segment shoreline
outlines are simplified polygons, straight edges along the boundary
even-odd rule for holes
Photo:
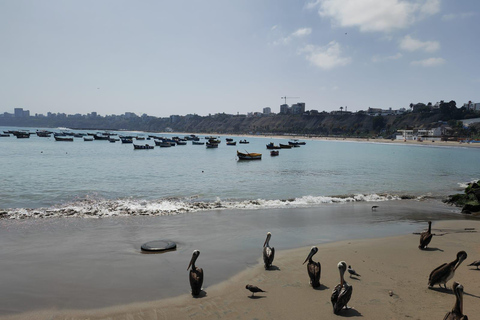
[[[362,275],[356,279],[345,278],[354,288],[350,304],[354,309],[341,312],[343,316],[362,316],[368,319],[395,319],[409,317],[416,319],[439,319],[452,309],[455,299],[450,290],[427,288],[428,274],[441,263],[452,261],[458,251],[465,250],[469,256],[458,269],[453,279],[446,284],[450,289],[454,280],[464,285],[464,314],[472,316],[480,313],[480,280],[476,268],[466,266],[480,256],[478,231],[480,227],[480,221],[463,220],[434,221],[432,232],[434,236],[428,250],[418,250],[418,233],[391,237],[357,240],[346,240],[316,245],[320,249],[313,259],[322,263],[321,288],[315,291],[309,286],[306,266],[302,264],[311,247],[304,247],[277,251],[273,270],[265,271],[260,257],[255,265],[248,267],[227,280],[204,288],[207,293],[199,298],[193,298],[188,294],[160,300],[127,304],[104,308],[87,310],[46,310],[1,317],[6,320],[35,319],[181,319],[189,318],[202,319],[285,319],[300,318],[309,319],[320,316],[324,319],[337,319],[332,310],[330,298],[333,287],[339,282],[336,264],[343,259]],[[244,289],[247,282],[268,291],[254,299],[249,298],[250,292]],[[205,268],[205,278],[209,276],[209,270]],[[415,227],[415,233],[423,231]],[[198,266],[203,266],[199,257]],[[185,282],[188,274],[185,270]]]

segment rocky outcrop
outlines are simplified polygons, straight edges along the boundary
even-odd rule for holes
[[[448,196],[449,197],[443,201],[447,203],[458,206],[458,207],[462,207],[462,213],[469,214],[480,214],[480,188],[479,181],[469,183],[465,190],[463,194],[456,194]]]

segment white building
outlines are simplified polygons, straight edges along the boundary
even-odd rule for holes
[[[263,114],[267,115],[271,114],[271,109],[270,107],[266,107],[264,108],[263,109]]]

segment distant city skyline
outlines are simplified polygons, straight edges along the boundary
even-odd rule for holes
[[[18,0],[0,2],[0,37],[2,44],[0,67],[0,114],[20,107],[30,110],[31,114],[62,113],[71,114],[96,112],[102,115],[133,113],[162,117],[191,114],[205,115],[225,112],[229,114],[261,112],[265,107],[278,114],[285,99],[288,105],[302,102],[310,109],[329,112],[343,108],[353,112],[370,108],[408,108],[409,104],[456,100],[458,107],[469,101],[479,102],[480,64],[477,57],[480,47],[478,40],[480,5],[479,1],[415,0],[313,0],[300,2],[283,0],[246,1],[158,2],[81,1],[77,2]]]

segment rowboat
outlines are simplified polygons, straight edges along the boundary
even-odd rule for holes
[[[273,156],[278,156],[279,155],[279,151],[277,150],[272,150],[271,152],[270,150],[270,155]]]
[[[258,153],[242,153],[237,150],[237,156],[239,160],[261,160],[262,154]]]
[[[291,145],[279,144],[281,149],[290,149],[294,146]]]
[[[74,138],[73,137],[61,136],[54,136],[56,142],[57,141],[62,141],[73,142],[74,140]]]
[[[151,146],[147,144],[145,145],[139,145],[133,144],[134,148],[134,150],[143,150],[154,149],[154,146]]]
[[[275,145],[273,144],[275,143],[271,142],[265,146],[267,147],[265,148],[270,149],[280,149],[280,146]]]

